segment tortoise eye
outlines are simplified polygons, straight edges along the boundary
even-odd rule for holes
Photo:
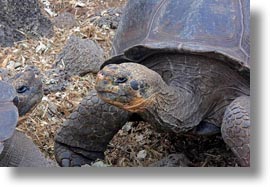
[[[22,86],[17,89],[17,93],[23,93],[27,91],[28,90],[30,89],[26,86]]]
[[[125,83],[127,80],[127,78],[125,77],[118,77],[115,81],[115,83],[120,84],[121,83]]]

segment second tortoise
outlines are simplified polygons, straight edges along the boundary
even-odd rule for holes
[[[0,80],[0,167],[53,167],[58,165],[54,162],[45,158],[38,148],[26,135],[21,132],[17,131],[16,128],[19,116],[23,116],[37,105],[41,100],[43,95],[42,84],[40,78],[35,75],[34,71],[29,70],[24,72],[16,74],[15,76],[9,79],[6,76],[4,80]]]

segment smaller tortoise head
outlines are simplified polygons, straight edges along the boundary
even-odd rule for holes
[[[36,105],[40,102],[43,96],[43,94],[42,83],[40,79],[34,72],[34,71],[29,70],[24,72],[23,72],[16,75],[10,80],[11,83],[15,89],[17,93],[17,101],[14,103],[16,104],[18,108],[19,114],[21,116],[25,114],[32,109]]]
[[[100,98],[106,102],[114,105],[120,108],[122,108],[131,112],[136,112],[143,111],[147,106],[153,102],[153,98],[159,90],[160,83],[162,79],[159,74],[142,65],[135,63],[123,63],[121,64],[111,64],[104,67],[97,75],[96,84],[95,88]]]

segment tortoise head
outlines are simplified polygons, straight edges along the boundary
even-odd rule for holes
[[[15,104],[17,105],[19,111],[19,115],[21,116],[25,114],[29,111],[36,105],[40,102],[43,96],[43,94],[42,83],[40,79],[32,70],[28,70],[28,71],[23,72],[16,75],[10,80],[11,83],[15,89],[17,93],[17,97],[18,99]]]
[[[0,155],[3,150],[4,145],[3,142],[11,137],[13,134],[17,124],[19,115],[23,115],[26,113],[37,104],[41,101],[43,94],[42,87],[42,83],[40,79],[35,75],[34,71],[29,70],[22,73],[16,75],[7,82],[0,80]]]
[[[135,63],[124,63],[120,64],[110,64],[104,67],[97,75],[96,83],[95,88],[97,91],[99,97],[106,102],[129,111],[132,112],[136,112],[143,111],[153,100],[154,95],[158,92],[160,84],[162,80],[159,74],[153,71],[142,65]]]

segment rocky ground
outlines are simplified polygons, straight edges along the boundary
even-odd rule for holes
[[[21,118],[18,126],[18,130],[25,132],[43,152],[48,157],[54,160],[53,149],[54,137],[55,133],[59,127],[80,101],[93,87],[95,81],[96,67],[95,63],[101,63],[104,59],[108,58],[113,37],[115,33],[121,14],[121,10],[125,3],[125,0],[95,0],[91,1],[85,0],[40,0],[40,5],[44,14],[51,20],[54,25],[54,35],[50,38],[44,38],[34,39],[28,38],[15,44],[14,47],[10,47],[0,48],[0,62],[1,68],[8,69],[10,74],[21,71],[34,65],[38,68],[43,79],[45,95],[39,105],[30,113],[26,116]],[[219,135],[210,138],[186,136],[177,139],[168,134],[157,133],[152,129],[150,124],[139,122],[127,123],[115,136],[108,147],[105,160],[102,164],[113,166],[146,166],[166,156],[170,153],[181,152],[185,154],[191,162],[191,166],[201,167],[214,166],[237,166],[235,158],[226,146]],[[93,48],[94,45],[96,52],[99,56],[92,57],[98,59],[88,64],[94,64],[90,67],[83,67],[88,70],[82,73],[78,72],[65,73],[66,68],[70,66],[62,63],[65,57],[65,62],[70,61],[72,67],[72,58],[83,61],[90,58],[80,59],[73,56],[81,52],[78,48],[85,49]],[[67,47],[71,45],[84,47]]]

